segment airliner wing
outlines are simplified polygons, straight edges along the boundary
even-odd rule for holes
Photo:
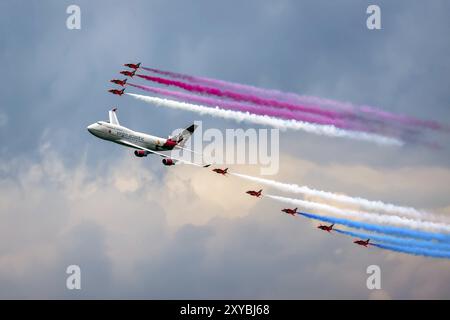
[[[167,158],[175,160],[180,162],[197,166],[202,167],[204,166],[192,162],[181,159],[176,158],[156,151],[145,148],[141,146],[137,145],[125,140],[119,140],[121,144],[134,148],[150,152],[150,153],[158,155],[164,158]],[[208,166],[210,165],[205,165]]]
[[[175,145],[174,148],[180,149],[185,151],[197,154],[202,155],[202,153],[197,152],[193,150],[179,146],[180,145]]]

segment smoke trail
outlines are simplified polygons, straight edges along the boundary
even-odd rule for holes
[[[175,78],[186,80],[188,81],[201,83],[202,82],[205,84],[207,84],[209,80],[213,79],[203,78],[178,73],[167,71],[159,70],[159,69],[144,67],[140,67],[144,70],[152,72],[158,74],[170,77]]]
[[[400,123],[411,126],[419,126],[434,130],[441,130],[449,132],[450,128],[436,121],[421,120],[416,118],[404,115],[399,115],[387,112],[374,107],[366,106],[357,107],[350,103],[337,101],[329,99],[284,92],[272,89],[265,89],[250,85],[241,84],[232,82],[203,77],[192,76],[174,72],[164,71],[157,69],[144,67],[143,69],[154,73],[164,75],[172,78],[181,79],[194,83],[215,87],[220,89],[244,92],[253,95],[262,96],[271,99],[278,99],[293,103],[303,103],[312,104],[318,106],[329,106],[343,110],[349,114],[356,116],[358,112],[371,116],[382,121],[388,121],[396,123]]]
[[[219,88],[229,90],[239,91],[271,98],[280,99],[292,102],[304,102],[318,104],[330,104],[334,102],[333,100],[324,99],[316,97],[303,96],[293,93],[288,93],[273,89],[265,89],[250,85],[242,84],[210,78],[194,76],[151,68],[143,67],[144,70],[177,79],[181,79],[190,82]],[[341,109],[351,111],[354,109],[346,104],[342,103]]]
[[[430,257],[450,259],[450,252],[446,252],[417,248],[413,248],[383,244],[375,244],[375,243],[370,245],[383,249],[404,253],[415,255]]]
[[[222,118],[227,119],[231,119],[239,122],[244,121],[265,126],[269,126],[283,130],[289,129],[311,133],[324,136],[347,138],[363,141],[373,142],[382,145],[402,146],[403,142],[396,139],[368,133],[350,131],[337,128],[333,126],[325,125],[320,125],[292,120],[286,120],[265,116],[246,113],[238,111],[220,109],[219,107],[213,108],[207,107],[200,105],[185,103],[156,97],[137,95],[139,94],[125,93],[128,95],[140,100],[159,106],[190,111]]]
[[[334,207],[324,204],[302,200],[270,195],[265,195],[272,199],[309,209],[322,211],[341,216],[350,217],[364,220],[375,223],[399,225],[415,229],[421,229],[438,232],[450,232],[450,225],[439,223],[412,219],[395,216],[382,215],[373,213],[345,210]]]
[[[298,95],[291,93],[285,93],[277,90],[269,89],[264,89],[249,85],[235,83],[221,80],[203,77],[194,76],[151,68],[143,67],[144,70],[177,79],[180,79],[194,83],[205,85],[228,90],[241,91],[249,93],[254,95],[258,95],[280,99],[295,101],[299,102]]]
[[[244,101],[253,103],[259,105],[274,107],[285,108],[290,110],[316,114],[327,117],[333,118],[342,118],[342,115],[337,112],[321,109],[316,107],[312,107],[269,99],[265,99],[254,95],[242,94],[225,90],[221,90],[216,88],[198,85],[193,85],[184,82],[161,78],[137,74],[136,76],[138,76],[146,80],[169,86],[175,86],[191,92],[212,95],[220,97],[224,97],[239,101]]]
[[[294,184],[288,184],[266,179],[246,175],[237,173],[231,173],[231,174],[241,178],[273,187],[283,191],[314,196],[324,199],[340,202],[353,205],[357,205],[368,210],[374,210],[386,212],[392,214],[398,214],[415,218],[436,218],[433,214],[410,207],[405,207],[387,203],[380,201],[372,201],[358,197],[352,197],[319,190],[312,189],[306,186],[301,186]]]
[[[450,251],[450,244],[428,241],[424,241],[420,240],[395,237],[385,235],[381,235],[364,233],[350,231],[337,229],[333,229],[333,231],[353,237],[361,239],[370,239],[374,241],[379,242],[387,243],[393,245],[403,246],[408,247],[416,247],[420,248],[436,250],[441,251]]]
[[[266,115],[286,119],[290,119],[307,122],[311,122],[324,125],[332,125],[342,129],[378,133],[384,136],[398,136],[403,135],[408,139],[413,136],[411,133],[403,132],[401,128],[395,127],[389,128],[372,124],[366,121],[363,122],[350,119],[333,119],[326,117],[305,113],[303,112],[265,106],[259,106],[252,104],[233,101],[186,93],[130,83],[128,85],[162,96],[175,98],[185,102],[196,103],[211,106],[253,113],[253,114]]]
[[[318,97],[302,95],[290,94],[291,102],[307,103],[324,107],[331,107],[343,110],[355,116],[361,116],[368,120],[378,121],[382,123],[390,123],[394,125],[402,124],[411,127],[421,127],[437,131],[438,130],[445,132],[450,132],[450,128],[436,121],[428,120],[423,120],[413,117],[400,114],[396,114],[384,111],[378,108],[364,105],[358,106],[348,102],[342,102]]]
[[[176,91],[168,90],[159,88],[128,83],[128,85],[156,94],[175,98],[187,102],[203,104],[215,107],[217,106],[222,108],[229,109],[261,115],[265,115],[278,118],[289,119],[326,125],[333,125],[340,128],[351,129],[362,129],[361,126],[347,124],[347,123],[341,120],[335,120],[321,116],[302,113],[288,110],[242,103],[233,101],[219,99],[196,95],[188,94]]]
[[[391,226],[379,225],[356,221],[348,219],[324,216],[303,212],[299,212],[298,214],[307,218],[317,220],[324,222],[338,224],[346,226],[352,228],[356,229],[360,229],[381,234],[385,234],[402,237],[417,239],[428,241],[437,241],[446,243],[450,243],[450,235],[445,234],[435,233],[418,230],[414,230],[403,228]]]
[[[439,246],[443,244],[421,241],[404,239],[386,236],[381,236],[370,234],[358,233],[336,229],[333,230],[337,232],[346,235],[363,239],[370,239],[375,241],[388,242],[394,243],[395,244],[390,244],[370,243],[370,245],[383,249],[405,253],[416,255],[438,258],[450,258],[450,252],[440,249]],[[411,246],[411,243],[418,244],[418,246]]]
[[[408,125],[425,127],[426,128],[434,130],[440,130],[445,132],[449,132],[450,128],[438,122],[434,121],[415,119],[417,118],[410,117],[403,115],[398,115],[379,110],[373,107],[367,106],[362,106],[358,108],[363,113],[374,116],[378,118],[383,119],[395,121]]]

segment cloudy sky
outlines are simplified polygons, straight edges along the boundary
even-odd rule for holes
[[[86,125],[107,117],[107,111],[117,104],[122,125],[161,136],[200,119],[204,128],[250,128],[250,126],[152,106],[126,97],[117,98],[106,92],[123,63],[141,61],[147,66],[380,107],[385,110],[450,124],[450,40],[449,1],[324,1],[155,1],[0,1],[0,50],[3,77],[0,98],[0,298],[286,298],[391,299],[450,298],[450,262],[356,247],[349,238],[318,232],[313,222],[281,215],[279,203],[248,198],[243,191],[258,187],[245,181],[213,175],[208,171],[185,166],[163,167],[157,157],[135,158],[130,150],[96,139],[86,131]],[[450,157],[448,135],[432,135],[444,148],[439,151],[413,145],[397,148],[315,136],[297,132],[280,132],[280,171],[272,179],[450,214]],[[366,7],[374,2],[382,8],[382,30],[371,31],[366,28]],[[74,263],[82,267],[82,290],[66,290],[66,267]],[[66,8],[74,3],[81,7],[81,30],[66,29]],[[367,290],[367,266],[379,265],[382,273],[381,290]],[[258,175],[258,166],[234,166],[232,170]]]

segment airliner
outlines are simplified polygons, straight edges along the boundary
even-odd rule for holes
[[[109,121],[98,121],[88,126],[87,129],[93,135],[101,139],[109,141],[128,147],[135,149],[134,153],[136,157],[145,157],[150,154],[155,154],[163,157],[162,163],[167,166],[175,165],[178,162],[199,166],[207,167],[211,164],[201,165],[181,159],[178,159],[162,153],[160,151],[170,151],[174,149],[180,149],[192,152],[194,151],[184,148],[184,145],[191,136],[197,127],[198,126],[194,124],[183,130],[177,135],[166,138],[162,138],[135,131],[120,125],[116,112],[118,108],[115,108],[109,111]]]

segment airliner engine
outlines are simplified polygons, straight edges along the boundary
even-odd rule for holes
[[[149,151],[141,150],[135,150],[134,153],[136,157],[145,157],[150,153]]]
[[[162,163],[167,166],[175,165],[175,161],[174,160],[169,158],[166,158],[162,160]]]

